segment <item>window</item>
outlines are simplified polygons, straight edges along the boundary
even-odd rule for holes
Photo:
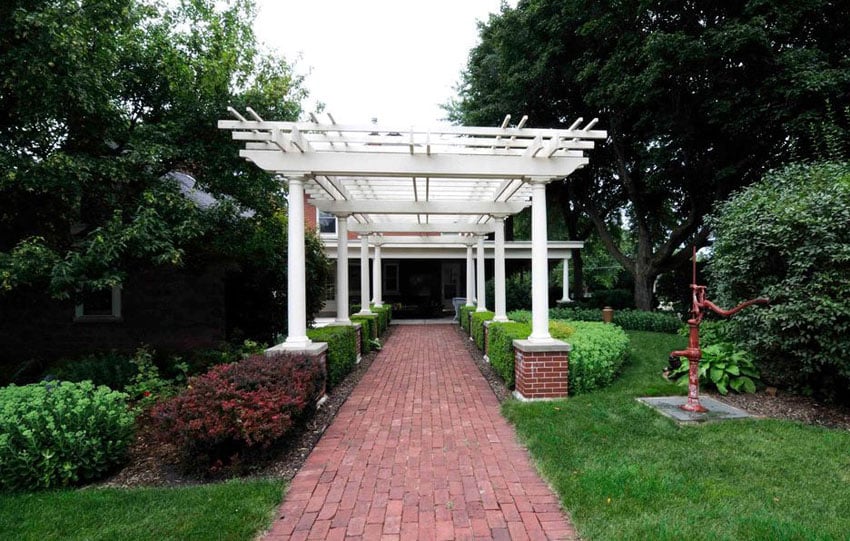
[[[337,229],[336,217],[333,214],[327,213],[317,209],[317,219],[319,232],[323,235],[336,235]]]
[[[80,304],[76,305],[74,321],[81,322],[91,322],[120,321],[122,317],[121,302],[122,304],[122,287],[118,285],[111,288],[85,294]]]
[[[383,266],[383,271],[382,275],[383,283],[382,285],[383,289],[382,293],[393,294],[399,294],[399,265],[395,262],[385,262]]]

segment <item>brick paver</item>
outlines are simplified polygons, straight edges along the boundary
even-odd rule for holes
[[[560,509],[557,498],[532,467],[526,450],[518,444],[513,428],[501,417],[497,400],[470,357],[454,327],[447,325],[398,326],[293,480],[266,540],[299,539],[377,540],[526,539],[576,539],[575,531]]]

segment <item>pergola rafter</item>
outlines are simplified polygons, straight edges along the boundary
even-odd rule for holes
[[[266,122],[249,107],[246,117],[229,107],[236,120],[219,120],[219,128],[232,131],[233,139],[245,143],[240,155],[266,170],[286,178],[289,184],[290,305],[288,345],[294,348],[308,345],[304,310],[303,227],[303,196],[308,194],[314,207],[338,216],[339,266],[347,267],[349,217],[354,218],[350,230],[361,235],[361,259],[368,269],[368,242],[374,243],[376,263],[380,261],[381,242],[412,242],[427,245],[454,243],[467,246],[467,269],[471,268],[472,245],[478,243],[479,289],[483,291],[483,235],[495,232],[497,319],[504,318],[504,219],[532,205],[532,239],[533,329],[530,340],[550,341],[546,308],[546,230],[545,183],[566,177],[589,162],[584,153],[607,136],[606,131],[594,130],[596,118],[585,124],[579,118],[567,129],[526,129],[527,116],[510,128],[510,114],[499,127],[443,127],[427,129],[388,125],[340,125],[329,115],[327,124],[311,114],[309,122]],[[380,232],[415,234],[404,238],[368,236]],[[341,306],[338,302],[339,320],[347,321],[347,298]],[[347,290],[347,274],[338,277],[338,292]],[[375,300],[380,303],[380,279],[377,273]],[[368,297],[364,297],[362,305],[368,310]],[[433,240],[435,234],[442,234],[439,241]],[[479,296],[479,309],[485,309]]]

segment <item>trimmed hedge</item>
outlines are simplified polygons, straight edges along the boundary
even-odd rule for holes
[[[0,490],[31,490],[71,485],[100,478],[121,461],[133,436],[135,418],[126,403],[126,395],[103,386],[96,387],[89,381],[77,383],[49,381],[19,387],[14,385],[0,389]]]
[[[159,440],[176,443],[185,465],[213,472],[245,460],[248,451],[267,448],[286,434],[295,421],[319,394],[323,385],[323,373],[317,362],[302,355],[284,353],[273,356],[255,355],[237,363],[218,365],[203,375],[190,378],[186,389],[179,395],[154,407],[151,416],[157,427]]]
[[[470,334],[469,319],[469,313],[475,312],[476,308],[475,306],[464,305],[460,307],[459,312],[460,323],[462,328],[468,334]]]
[[[476,312],[478,311],[472,313],[472,319],[471,323],[472,327],[471,331],[471,335],[476,345],[480,350],[484,351],[484,322],[492,320],[495,314],[491,311]]]
[[[345,325],[331,325],[323,328],[307,329],[307,336],[312,340],[318,342],[324,342],[328,344],[327,357],[327,381],[328,387],[333,387],[345,378],[356,365],[357,354],[356,331],[353,326]]]
[[[613,323],[626,330],[647,331],[669,333],[676,333],[684,324],[675,314],[667,312],[653,312],[628,309],[614,310]],[[601,309],[596,309],[569,307],[559,307],[550,309],[549,314],[550,319],[557,320],[583,321],[600,322],[602,318]],[[531,312],[527,310],[517,310],[507,314],[511,320],[527,322],[531,320]]]
[[[569,384],[570,394],[580,394],[602,387],[610,383],[619,371],[626,357],[629,339],[621,327],[596,322],[550,320],[550,334],[554,338],[566,341],[572,345],[569,360]],[[512,321],[505,323],[491,323],[489,328],[488,343],[488,355],[491,364],[508,386],[514,386],[514,360],[513,339],[526,339],[531,333],[531,326],[529,322],[518,322]]]
[[[373,305],[369,308],[372,312],[378,315],[378,336],[382,335],[386,330],[388,330],[391,318],[391,311],[392,309],[390,305],[385,304],[380,307],[377,307]]]
[[[371,340],[378,338],[378,315],[365,315],[359,314],[350,316],[350,321],[362,324],[362,335],[361,352],[365,354],[372,350]]]

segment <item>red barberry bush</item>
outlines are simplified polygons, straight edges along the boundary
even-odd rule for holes
[[[281,354],[271,357],[256,355],[235,363],[216,366],[206,373],[189,379],[186,389],[179,395],[156,406],[151,413],[160,439],[177,444],[185,466],[213,471],[241,460],[247,451],[266,448],[283,437],[301,414],[322,391],[324,372],[319,363],[302,355]]]

